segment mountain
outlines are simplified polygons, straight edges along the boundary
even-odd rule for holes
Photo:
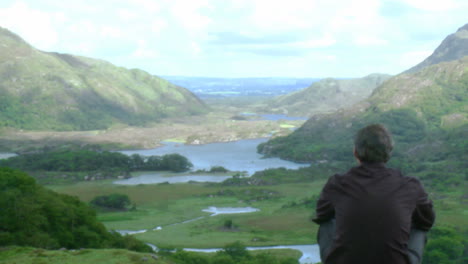
[[[382,74],[371,74],[363,78],[347,79],[343,79],[327,78],[313,83],[308,87],[299,91],[277,97],[271,100],[265,102],[261,108],[265,111],[274,112],[278,112],[294,116],[310,116],[315,114],[333,112],[339,109],[348,107],[370,96],[373,90],[385,81],[390,78],[390,75]]]
[[[237,78],[202,77],[177,76],[161,76],[164,78],[175,84],[185,87],[193,92],[201,98],[213,98],[237,96],[275,96],[289,93],[303,88],[308,86],[312,83],[319,80],[318,78],[305,78],[283,77],[259,77]]]
[[[414,72],[421,70],[422,68],[442,62],[455,60],[463,57],[468,55],[468,24],[466,24],[457,30],[457,32],[446,37],[435,51],[430,56],[420,63],[406,71],[407,73]]]
[[[314,116],[301,127],[287,137],[278,137],[258,146],[259,152],[271,156],[278,156],[284,159],[306,162],[346,162],[350,164],[354,162],[352,157],[353,137],[357,130],[369,124],[376,123],[381,123],[387,126],[392,133],[396,144],[393,157],[391,161],[400,168],[417,173],[425,173],[437,171],[442,172],[446,175],[451,173],[460,177],[466,169],[465,162],[468,158],[467,148],[468,126],[468,55],[453,60],[428,66],[416,72],[403,73],[389,79],[376,89],[369,98],[350,107],[328,114]]]
[[[11,127],[25,129],[60,130],[82,130],[103,129],[118,123],[133,125],[143,125],[166,117],[201,114],[207,111],[207,106],[191,92],[168,81],[137,69],[127,69],[115,66],[105,61],[84,57],[52,52],[45,52],[35,49],[15,34],[4,28],[0,28],[0,127]]]

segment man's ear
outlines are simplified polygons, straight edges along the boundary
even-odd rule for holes
[[[353,154],[358,163],[362,163],[361,162],[359,158],[355,147],[353,147]]]

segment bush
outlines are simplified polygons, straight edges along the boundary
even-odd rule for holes
[[[230,170],[228,170],[225,168],[221,166],[212,166],[210,170],[211,173],[225,173],[229,171]]]
[[[33,178],[23,172],[6,168],[0,168],[0,242],[0,247],[13,245],[55,249],[60,248],[103,248],[116,247],[147,252],[153,251],[142,242],[132,238],[123,237],[119,234],[111,234],[106,229],[96,218],[96,213],[90,206],[74,197],[68,195],[56,193],[37,184]]]
[[[113,194],[108,195],[104,195],[98,196],[91,200],[90,204],[97,207],[110,208],[108,209],[122,210],[124,209],[131,204],[130,200],[128,196],[124,194],[113,193]]]

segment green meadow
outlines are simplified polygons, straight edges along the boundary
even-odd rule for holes
[[[88,263],[111,264],[123,264],[152,263],[165,264],[174,263],[160,257],[156,260],[152,258],[152,254],[142,253],[119,249],[99,249],[63,250],[48,250],[36,248],[22,247],[9,247],[0,249],[0,264],[43,264],[56,263],[65,264]]]
[[[126,194],[136,206],[136,210],[105,212],[98,212],[98,218],[108,229],[137,231],[145,228],[148,232],[133,235],[141,240],[160,247],[173,248],[207,248],[220,247],[238,240],[248,246],[311,244],[316,243],[317,226],[310,220],[314,212],[314,204],[306,205],[300,202],[318,196],[326,180],[325,176],[307,182],[287,183],[259,186],[223,186],[219,184],[192,183],[176,184],[116,185],[109,180],[50,186],[55,191],[77,196],[82,200],[88,202],[96,196],[106,194],[117,193]],[[447,226],[460,228],[465,231],[468,218],[466,183],[443,190],[427,189],[436,209],[437,217],[436,226]],[[249,213],[212,215],[202,210],[212,206],[219,207],[254,207],[260,211]],[[233,224],[229,229],[225,225],[227,220]],[[160,226],[161,230],[152,230]]]
[[[296,183],[265,186],[247,186],[239,187],[197,183],[187,184],[114,185],[111,180],[90,182],[82,182],[74,184],[47,186],[55,191],[76,196],[82,200],[88,202],[96,196],[114,193],[126,194],[136,206],[136,210],[105,212],[98,212],[98,220],[104,223],[108,229],[123,230],[133,230],[152,229],[145,233],[135,235],[137,238],[160,247],[189,248],[200,248],[221,247],[228,243],[240,241],[249,246],[283,245],[294,244],[315,244],[315,234],[318,227],[310,221],[314,209],[303,206],[287,206],[314,195],[318,195],[325,180],[319,180],[307,183]],[[219,207],[253,207],[260,210],[256,212],[235,214],[221,214],[214,216],[202,210],[212,206]],[[227,229],[224,225],[226,221],[232,221],[232,227]],[[160,230],[152,230],[159,226],[163,228]],[[198,219],[187,223],[181,222]]]

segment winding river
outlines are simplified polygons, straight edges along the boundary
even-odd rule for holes
[[[260,250],[283,249],[291,249],[300,251],[302,255],[299,261],[302,264],[311,264],[315,263],[320,262],[320,255],[318,245],[281,245],[277,246],[251,247],[247,247],[248,250]],[[211,207],[201,210],[205,212],[211,213],[211,217],[223,214],[248,213],[259,211],[259,209],[250,207],[225,207],[221,208],[215,207]],[[152,229],[131,231],[129,230],[118,230],[116,231],[122,234],[136,234],[143,233],[154,230],[161,230],[165,227],[158,226]],[[190,248],[183,248],[187,251],[200,252],[210,253],[222,250],[221,248],[200,249]],[[179,223],[172,224],[167,226],[183,224],[199,220],[205,218],[205,215],[194,219],[192,219]],[[156,246],[152,244],[148,244],[155,250],[157,250]]]

